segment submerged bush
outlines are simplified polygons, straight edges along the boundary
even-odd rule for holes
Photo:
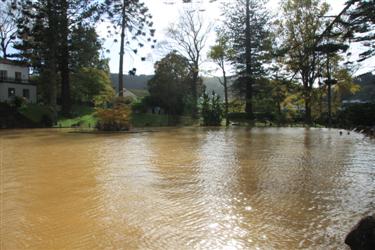
[[[202,111],[203,123],[204,126],[220,126],[223,118],[223,113],[222,104],[220,101],[220,97],[213,92],[211,98],[206,94],[203,95]]]
[[[130,103],[126,98],[119,97],[115,99],[112,108],[98,108],[96,112],[97,121],[96,128],[102,131],[126,131],[130,129],[131,125],[130,121],[131,117],[131,112],[132,114]]]

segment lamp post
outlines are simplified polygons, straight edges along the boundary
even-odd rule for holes
[[[328,92],[327,96],[328,102],[328,126],[329,128],[332,127],[332,107],[331,103],[332,95],[332,88],[331,90],[332,85],[336,84],[337,82],[337,80],[333,79],[331,79],[331,77],[330,73],[328,73],[328,79],[324,81],[325,83],[328,87]],[[329,64],[327,62],[327,69]],[[328,72],[330,71],[326,71]]]
[[[327,100],[328,98],[328,122],[327,126],[330,127],[332,126],[332,104],[331,106],[332,93],[331,86],[337,83],[337,79],[332,79],[331,73],[330,62],[330,57],[340,51],[346,51],[348,48],[348,46],[344,44],[331,43],[327,43],[317,47],[316,50],[326,55],[327,58],[326,63],[327,78],[324,82],[328,87]]]

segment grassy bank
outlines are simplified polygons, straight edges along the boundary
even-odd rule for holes
[[[132,114],[131,122],[133,127],[155,127],[178,126],[191,126],[197,123],[188,116],[172,117],[167,115],[147,114],[142,114]],[[68,128],[75,127],[86,128],[90,128],[95,127],[97,120],[95,116],[95,109],[90,107],[84,106],[74,106],[73,109],[73,117],[71,118],[59,117],[57,122],[56,127]]]

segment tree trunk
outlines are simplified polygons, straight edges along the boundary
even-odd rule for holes
[[[225,70],[223,68],[223,74],[224,88],[225,104],[225,114],[226,122],[226,126],[229,126],[229,120],[228,115],[229,111],[228,94],[228,92],[227,79]]]
[[[252,58],[251,57],[251,37],[250,16],[250,0],[246,0],[246,46],[246,79],[246,105],[245,110],[249,119],[253,119],[254,118],[253,111],[252,99],[253,93],[252,87],[253,83],[252,75],[251,62]]]
[[[6,51],[7,49],[5,45],[5,39],[3,40],[1,40],[1,48],[3,55],[3,59],[7,59],[7,55]]]
[[[198,62],[193,62],[193,65],[191,69],[192,71],[192,78],[191,87],[193,103],[192,104],[192,118],[197,119],[198,117],[198,90],[199,72],[199,67]]]
[[[124,96],[124,92],[123,75],[123,68],[124,52],[125,34],[126,21],[125,16],[125,10],[126,0],[123,0],[122,13],[121,31],[120,46],[120,53],[119,72],[119,79],[118,86],[119,96]]]
[[[47,97],[46,95],[47,104],[53,107],[54,111],[56,111],[57,89],[57,65],[58,51],[56,43],[57,39],[56,30],[58,25],[57,20],[55,9],[52,5],[52,0],[47,1],[47,12],[48,28],[46,40],[46,44],[48,47],[47,52],[45,56],[46,60],[46,65],[43,78],[49,80],[45,80],[47,85],[46,87]]]
[[[331,99],[331,86],[332,82],[331,81],[331,77],[329,65],[329,55],[327,55],[327,73],[328,79],[327,83],[328,91],[328,97],[327,95],[328,101],[328,126],[329,128],[332,127],[332,116]]]
[[[61,15],[61,51],[60,60],[61,82],[61,92],[62,110],[62,114],[68,116],[70,113],[71,106],[70,87],[70,80],[69,73],[70,75],[69,64],[69,46],[68,41],[69,29],[68,24],[68,5],[67,0],[62,0],[61,3],[62,12]]]
[[[199,76],[198,78],[199,71],[198,67],[195,66],[193,70],[192,89],[193,105],[192,116],[195,120],[198,116],[198,82]]]
[[[308,91],[306,91],[305,96],[305,124],[310,125],[312,124],[311,109],[311,103],[310,92]]]

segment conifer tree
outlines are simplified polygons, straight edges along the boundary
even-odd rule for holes
[[[124,87],[123,84],[123,69],[125,49],[137,55],[138,51],[137,47],[144,47],[146,42],[155,42],[157,41],[151,37],[154,37],[155,29],[153,29],[152,15],[150,14],[148,9],[142,1],[138,0],[105,0],[103,7],[107,15],[113,26],[112,27],[108,26],[108,32],[113,35],[116,35],[120,33],[120,48],[119,71],[119,80],[118,84],[119,90],[119,95],[123,96]],[[136,69],[133,69],[130,73],[134,74]],[[115,32],[112,32],[113,28]],[[145,61],[145,58],[141,59]]]
[[[246,102],[246,112],[249,118],[253,118],[253,109],[252,104],[254,81],[265,74],[264,66],[270,46],[269,39],[269,30],[268,26],[270,18],[264,6],[264,1],[250,0],[236,0],[224,8],[224,11],[226,19],[225,24],[227,33],[230,39],[235,55],[232,61],[236,68],[238,76],[237,87],[244,90],[240,94],[244,94]]]

